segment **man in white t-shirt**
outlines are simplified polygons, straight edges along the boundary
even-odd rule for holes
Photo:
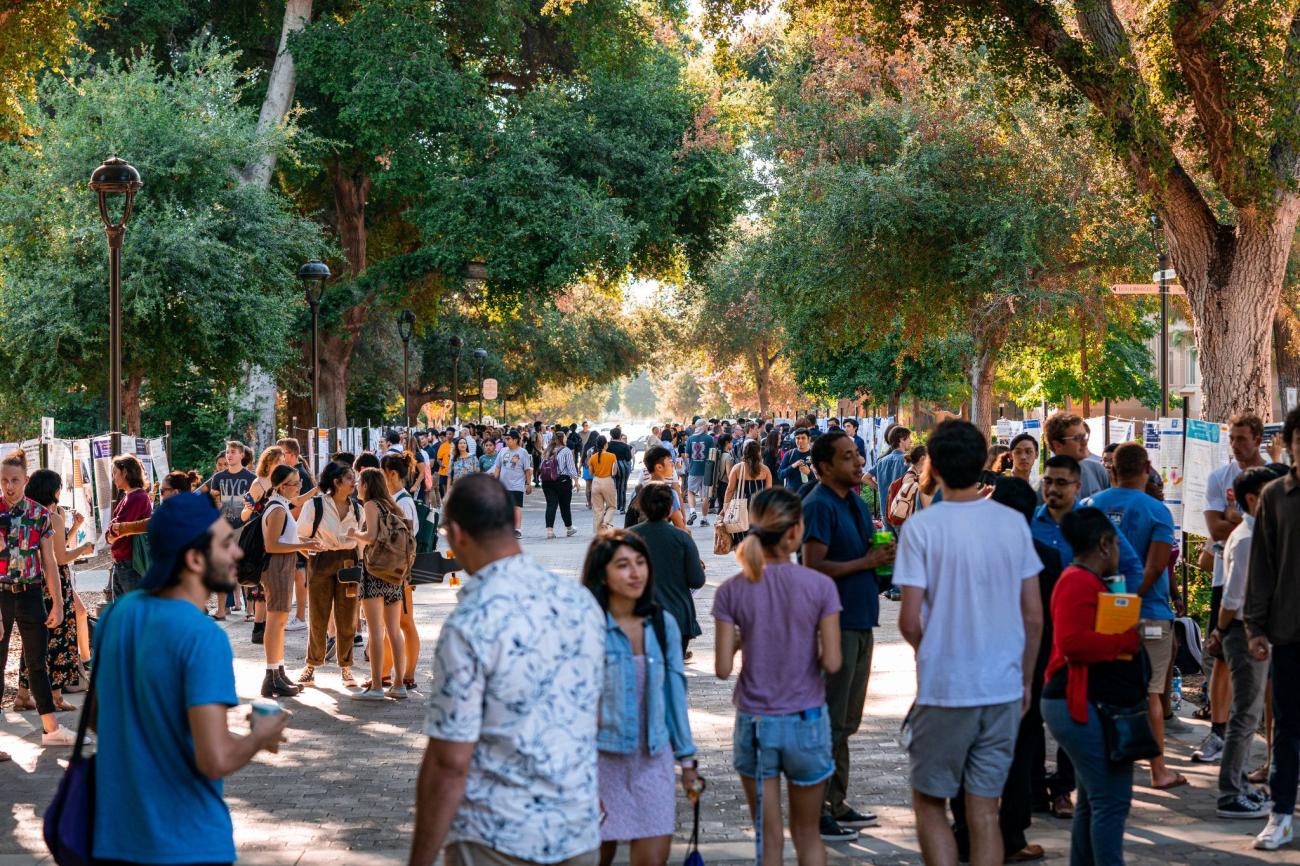
[[[505,434],[506,446],[499,451],[491,472],[505,487],[514,503],[515,511],[515,538],[522,538],[522,510],[525,495],[531,492],[532,472],[531,456],[521,446],[521,437],[519,431],[512,429]]]
[[[1208,629],[1213,629],[1218,621],[1225,581],[1223,548],[1226,541],[1243,519],[1242,511],[1232,494],[1233,483],[1242,470],[1267,465],[1261,452],[1263,421],[1251,412],[1231,417],[1229,424],[1229,444],[1234,459],[1212,472],[1207,481],[1204,517],[1213,544],[1214,558],[1211,601]],[[1210,712],[1211,729],[1201,744],[1192,754],[1192,761],[1210,763],[1218,760],[1223,750],[1225,733],[1232,701],[1230,676],[1226,661],[1214,658],[1210,676]]]
[[[906,724],[914,808],[923,858],[928,863],[956,863],[956,841],[947,818],[946,801],[965,791],[973,864],[999,864],[1004,862],[997,808],[1012,762],[1019,723],[1031,697],[1031,681],[1044,619],[1037,578],[1043,567],[1022,514],[980,495],[979,479],[987,454],[987,440],[974,425],[953,419],[938,426],[927,443],[931,472],[938,478],[944,499],[910,517],[903,529],[892,579],[903,591],[899,630],[915,651],[919,692]]]

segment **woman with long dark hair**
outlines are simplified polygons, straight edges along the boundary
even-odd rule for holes
[[[301,488],[301,479],[295,467],[280,463],[271,471],[261,526],[266,557],[261,586],[265,598],[266,622],[263,641],[267,668],[261,691],[263,697],[293,697],[301,690],[290,681],[284,670],[284,636],[294,595],[297,554],[314,552],[320,547],[316,539],[300,541],[293,503]]]
[[[745,443],[741,461],[732,468],[728,481],[721,514],[725,516],[732,500],[736,499],[751,500],[759,491],[772,487],[773,477],[766,465],[762,462],[760,444],[756,441],[750,440]],[[744,536],[744,531],[733,532],[733,545],[739,545]]]
[[[24,495],[48,510],[54,543],[53,548],[55,562],[58,568],[64,615],[61,625],[48,630],[47,657],[47,671],[54,703],[58,711],[70,711],[76,708],[63,699],[64,691],[79,684],[81,674],[79,650],[79,622],[74,612],[79,603],[68,566],[79,557],[93,552],[94,544],[88,541],[81,545],[74,545],[75,533],[82,519],[79,513],[69,522],[64,509],[57,504],[63,481],[57,472],[47,469],[41,469],[32,473],[25,487]],[[36,710],[36,703],[30,694],[25,654],[20,664],[18,688],[14,703],[15,711]],[[48,590],[42,585],[47,609],[51,606]]]
[[[538,466],[538,474],[546,503],[545,524],[548,539],[555,539],[554,527],[557,509],[565,527],[567,537],[577,534],[572,519],[571,506],[574,487],[580,476],[573,457],[573,451],[566,446],[565,437],[558,431],[551,439]]]
[[[349,689],[357,686],[352,671],[358,600],[354,584],[343,584],[336,578],[340,570],[356,565],[358,555],[356,541],[348,535],[359,526],[360,508],[351,498],[356,489],[356,478],[351,466],[332,461],[322,471],[319,481],[320,494],[303,505],[299,521],[309,538],[319,540],[321,548],[308,562],[309,618],[309,633],[306,665],[297,681],[298,686],[315,686],[315,670],[328,659],[331,640],[341,669],[342,684]],[[336,633],[332,638],[327,634],[332,618]]]
[[[600,707],[600,725],[597,739],[599,795],[606,815],[601,825],[601,865],[612,864],[619,842],[630,842],[630,861],[637,866],[662,866],[667,862],[675,823],[674,758],[681,763],[683,788],[690,794],[697,778],[687,707],[686,684],[678,623],[654,602],[654,583],[649,553],[640,537],[622,530],[612,530],[591,542],[583,569],[583,582],[604,609],[606,621],[606,672]]]
[[[369,634],[368,648],[372,679],[360,691],[352,694],[353,699],[372,701],[409,697],[405,686],[395,682],[384,692],[385,637],[390,641],[393,668],[404,671],[404,646],[401,619],[405,580],[394,584],[375,576],[363,569],[360,595]],[[391,495],[384,471],[378,468],[367,468],[360,473],[359,494],[364,509],[363,530],[353,530],[351,537],[362,545],[370,545],[379,540],[384,524],[394,519],[405,522],[403,512]]]

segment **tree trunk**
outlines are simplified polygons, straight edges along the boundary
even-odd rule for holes
[[[143,374],[139,372],[131,372],[127,377],[123,385],[122,398],[123,423],[126,429],[121,432],[137,437],[141,435],[141,394],[143,378]]]
[[[282,29],[276,57],[268,78],[268,89],[259,113],[258,132],[263,134],[283,121],[292,106],[296,85],[296,72],[293,58],[288,48],[288,41],[291,35],[304,29],[311,17],[313,0],[286,0]],[[266,153],[245,168],[242,173],[244,182],[268,188],[275,165],[275,154]]]
[[[1286,399],[1287,389],[1292,388],[1300,389],[1300,318],[1289,304],[1282,302],[1274,318],[1273,333],[1274,359],[1280,392],[1280,404],[1284,415],[1289,409]]]
[[[1203,377],[1202,413],[1209,419],[1221,422],[1237,412],[1252,411],[1269,420],[1273,404],[1271,366],[1273,342],[1265,337],[1271,334],[1300,207],[1300,198],[1288,195],[1267,221],[1244,221],[1242,225],[1221,227],[1212,241],[1202,238],[1170,238],[1172,255],[1192,308]]]
[[[994,413],[994,380],[997,358],[1001,345],[1001,340],[987,338],[982,340],[977,337],[975,352],[970,365],[971,400],[969,421],[987,434],[996,421]]]
[[[355,342],[367,315],[370,297],[343,312],[341,327],[336,330],[321,332],[319,345],[320,385],[319,405],[324,425],[331,427],[347,426],[346,403],[350,362]],[[367,267],[367,230],[365,220],[365,210],[371,179],[365,174],[347,172],[338,158],[330,161],[329,169],[334,194],[337,231],[346,262],[346,277],[358,277]]]

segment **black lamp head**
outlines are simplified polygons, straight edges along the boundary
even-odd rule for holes
[[[143,187],[139,171],[122,159],[112,155],[93,171],[89,184],[90,188],[97,193],[122,193],[133,194]]]
[[[413,311],[408,309],[400,312],[396,319],[400,337],[404,343],[409,341],[412,335],[416,317]]]
[[[486,360],[488,353],[485,348],[480,347],[473,350],[473,355],[480,365]]]
[[[297,272],[297,278],[303,283],[309,304],[315,305],[320,301],[326,281],[331,278],[331,272],[326,264],[318,260],[312,260],[302,265]]]
[[[450,337],[449,343],[450,347],[454,353],[459,354],[463,348],[464,342],[462,338],[457,335],[454,335]]]

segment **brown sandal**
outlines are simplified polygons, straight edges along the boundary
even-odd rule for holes
[[[23,700],[15,697],[13,707],[14,712],[32,711],[37,709],[34,699],[30,698]]]

